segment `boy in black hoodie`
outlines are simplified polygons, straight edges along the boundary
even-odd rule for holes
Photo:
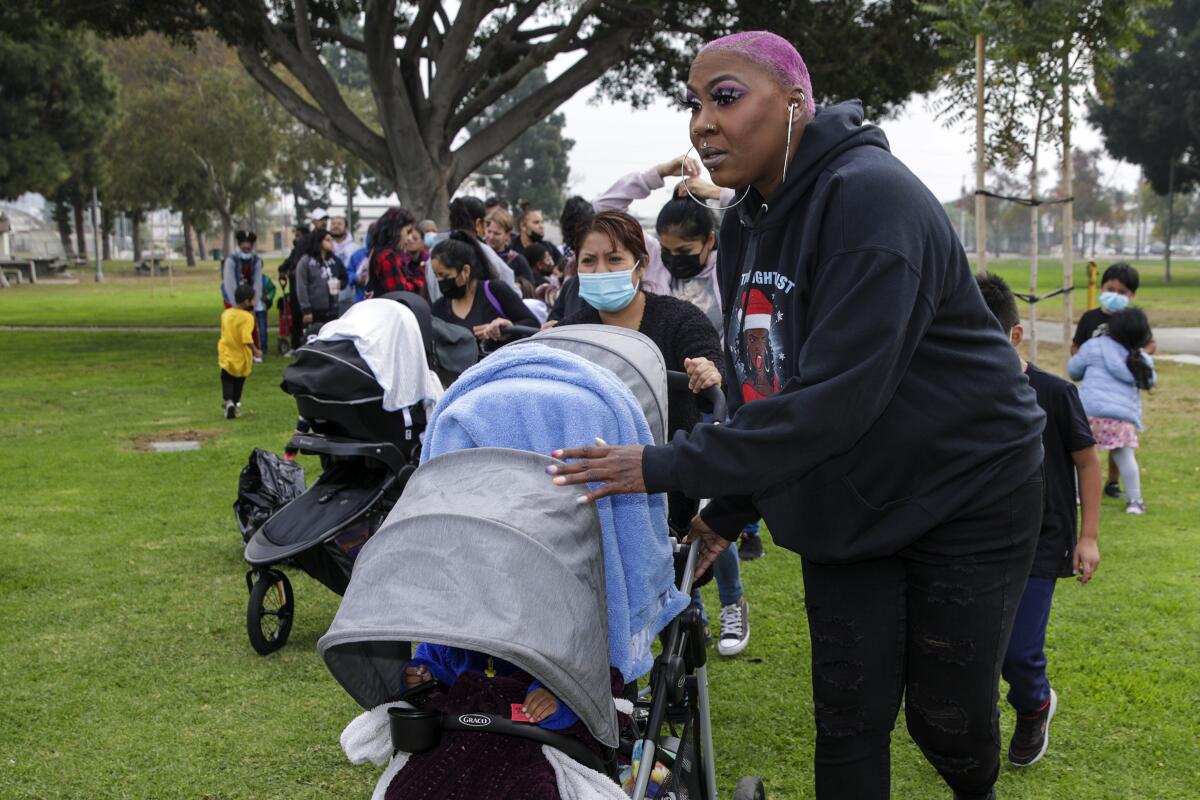
[[[1049,726],[1057,708],[1057,697],[1046,675],[1045,637],[1056,579],[1075,575],[1086,585],[1101,560],[1097,543],[1101,486],[1100,465],[1091,428],[1075,385],[1023,361],[1025,372],[1047,417],[1043,436],[1046,486],[1043,519],[1034,562],[1019,607],[1001,671],[1009,686],[1008,699],[1018,716],[1008,752],[1009,762],[1018,767],[1029,766],[1042,758],[1049,744]],[[988,307],[1016,348],[1021,344],[1023,332],[1014,297],[1006,282],[998,276],[989,275],[976,278]],[[1076,540],[1076,490],[1077,485],[1083,520],[1082,530]]]

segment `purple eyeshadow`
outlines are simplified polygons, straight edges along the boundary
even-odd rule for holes
[[[749,92],[746,88],[738,84],[731,82],[724,82],[715,86],[712,92],[713,97],[724,96],[731,96],[735,98],[740,98]]]

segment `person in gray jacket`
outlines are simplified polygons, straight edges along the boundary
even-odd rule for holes
[[[263,262],[255,250],[256,234],[252,231],[238,230],[235,235],[237,249],[226,257],[222,265],[222,294],[225,308],[232,308],[237,287],[243,284],[250,285],[254,292],[254,314],[256,322],[254,333],[254,344],[265,353],[267,346],[267,315],[268,311],[263,298]],[[262,361],[257,356],[255,362]]]
[[[321,324],[337,317],[337,295],[345,282],[345,273],[333,252],[334,244],[331,234],[324,229],[316,229],[309,237],[302,248],[304,253],[296,267],[296,290],[304,325]]]

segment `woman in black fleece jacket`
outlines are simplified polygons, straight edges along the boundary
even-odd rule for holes
[[[777,543],[801,554],[812,650],[817,798],[888,798],[889,738],[903,696],[909,732],[958,798],[991,798],[999,767],[996,695],[1002,659],[1036,544],[1042,508],[1042,415],[1012,347],[985,306],[957,237],[939,202],[890,152],[882,132],[865,124],[857,101],[816,109],[804,61],[787,41],[766,31],[731,35],[706,45],[693,62],[688,80],[691,140],[716,184],[737,189],[740,204],[722,223],[719,258],[732,419],[726,426],[700,426],[663,447],[591,447],[555,452],[574,463],[556,468],[557,484],[605,483],[588,495],[671,490],[717,498],[691,525],[702,545],[701,569],[761,513]]]
[[[579,235],[579,268],[581,276],[628,272],[631,291],[627,291],[628,303],[603,312],[585,301],[581,309],[563,320],[560,325],[585,324],[609,324],[638,331],[651,339],[661,352],[667,369],[689,374],[692,389],[697,392],[724,382],[719,365],[723,361],[718,334],[704,313],[691,303],[670,296],[651,293],[641,286],[648,258],[641,226],[634,218],[623,212],[609,211],[596,216]],[[671,391],[668,396],[667,432],[690,431],[703,417],[691,391]],[[669,492],[671,521],[679,527],[686,527],[697,505],[679,491]]]

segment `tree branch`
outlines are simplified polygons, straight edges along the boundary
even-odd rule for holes
[[[329,115],[303,98],[266,65],[257,51],[248,45],[241,45],[236,49],[239,59],[249,74],[291,114],[302,123],[331,141],[339,143],[381,173],[388,174],[391,166],[385,140],[362,125],[362,132],[348,132],[335,126]]]
[[[517,9],[514,15],[501,26],[487,41],[476,58],[461,71],[459,80],[451,94],[455,108],[459,104],[467,92],[484,78],[497,58],[511,47],[520,32],[519,27],[542,6],[543,0],[528,0]],[[461,127],[453,129],[452,135],[458,131]],[[560,30],[565,26],[554,26]]]
[[[429,164],[437,163],[429,155],[428,136],[422,125],[427,116],[427,104],[418,81],[405,76],[397,57],[392,27],[397,0],[368,0],[365,11],[364,37],[367,46],[366,53],[371,85],[382,126],[387,133],[386,141],[391,163],[385,173],[398,182],[395,165],[412,162],[410,153],[419,142]]]
[[[440,0],[422,0],[417,13],[407,33],[404,47],[400,55],[401,60],[407,62],[415,62],[422,43],[427,34],[434,15],[435,10],[440,8]]]
[[[531,122],[542,119],[573,95],[593,82],[624,57],[631,42],[641,29],[629,27],[612,31],[598,42],[588,42],[588,53],[545,87],[520,101],[489,125],[474,135],[455,152],[448,185],[455,187],[485,162],[513,142],[529,127]]]
[[[332,28],[317,26],[309,26],[318,39],[334,42],[340,44],[348,49],[364,53],[366,48],[363,40],[354,37],[338,28]],[[281,30],[291,33],[297,33],[297,26],[292,23],[284,23],[279,26]]]
[[[550,41],[536,45],[519,61],[503,73],[490,80],[484,89],[462,105],[450,120],[448,127],[448,137],[452,137],[468,123],[516,86],[527,74],[538,66],[548,62],[555,56],[573,49],[571,45],[583,44],[575,40],[575,36],[588,17],[602,6],[604,0],[585,0],[562,30]],[[469,83],[460,88],[469,88]],[[475,81],[482,79],[480,74]]]

